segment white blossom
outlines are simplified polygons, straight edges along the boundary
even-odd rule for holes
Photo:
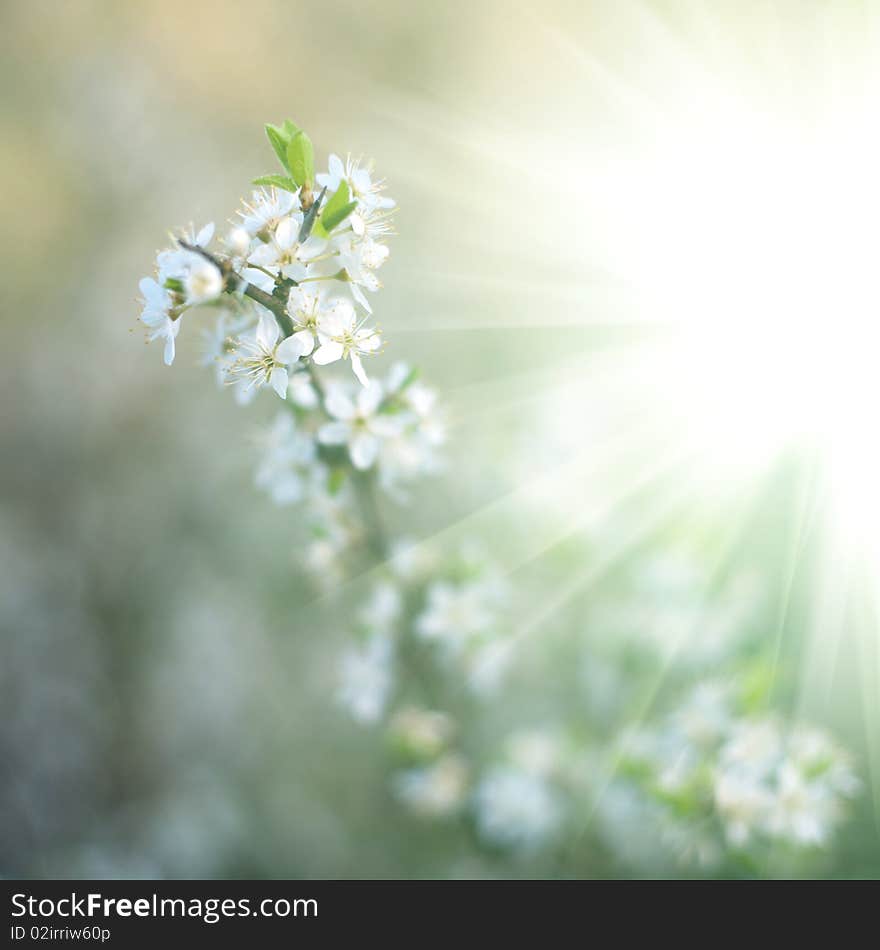
[[[389,581],[382,581],[375,586],[369,599],[361,610],[359,615],[361,620],[368,629],[381,633],[386,633],[390,630],[400,617],[403,605],[401,592],[395,584]]]
[[[208,260],[202,259],[191,265],[183,281],[188,304],[193,304],[209,301],[218,297],[223,292],[223,280],[220,270]]]
[[[254,239],[248,230],[244,226],[238,225],[231,228],[223,240],[224,246],[237,266],[242,266],[251,252]]]
[[[426,640],[436,642],[453,653],[459,652],[473,640],[490,632],[495,624],[497,615],[494,592],[479,580],[456,584],[445,581],[436,581],[428,587],[425,609],[418,617],[415,624],[416,633]]]
[[[355,299],[368,313],[372,313],[372,307],[363,290],[374,293],[382,287],[381,281],[375,272],[387,259],[389,252],[387,246],[378,243],[369,238],[365,238],[361,241],[345,240],[340,241],[338,261],[346,273],[351,292]]]
[[[316,451],[313,439],[299,428],[290,412],[282,412],[277,415],[273,424],[264,434],[261,440],[262,456],[255,475],[255,485],[268,492],[277,504],[284,505],[301,500],[305,494],[308,478],[305,470],[315,461]]]
[[[448,815],[458,810],[463,804],[467,788],[468,769],[463,758],[456,754],[450,753],[425,766],[403,770],[394,776],[392,786],[395,796],[415,813],[424,817],[436,818]]]
[[[337,695],[339,701],[359,722],[370,723],[377,721],[383,713],[392,684],[393,639],[387,635],[373,634],[363,645],[351,648],[344,653],[341,662],[340,683]]]
[[[374,353],[381,347],[381,338],[378,330],[364,326],[364,321],[358,322],[354,307],[345,300],[338,300],[330,311],[321,318],[318,327],[318,338],[321,344],[311,357],[317,365],[326,365],[342,359],[350,359],[353,372],[361,384],[366,387],[369,383],[360,357]]]
[[[248,397],[255,391],[269,384],[280,398],[286,399],[289,382],[288,365],[298,362],[301,348],[291,337],[281,339],[280,329],[272,316],[263,312],[254,331],[242,336],[239,340],[234,361],[230,364],[227,375],[228,381],[240,388],[244,397]]]
[[[147,328],[147,341],[159,339],[165,340],[164,361],[166,365],[172,365],[175,355],[175,341],[180,329],[179,315],[176,311],[171,293],[152,278],[143,278],[139,285],[144,306],[140,318]]]
[[[777,719],[742,720],[721,750],[715,776],[715,800],[729,839],[738,846],[745,846],[755,834],[786,840],[798,847],[824,844],[842,817],[845,799],[855,794],[859,786],[845,756],[827,736],[817,730],[793,726],[787,736]]]
[[[495,766],[479,783],[473,796],[478,831],[488,840],[498,845],[529,850],[542,846],[558,832],[564,817],[564,811],[558,795],[550,784],[539,776],[508,765]]]
[[[291,289],[286,310],[294,325],[294,337],[300,344],[303,356],[311,355],[316,345],[323,325],[327,325],[332,331],[340,320],[345,325],[353,313],[350,302],[342,298],[332,297],[314,284],[307,286],[296,286]]]
[[[208,262],[196,252],[180,246],[176,244],[173,248],[164,250],[157,255],[157,269],[159,282],[163,284],[169,279],[176,280],[185,283],[187,276],[192,268]],[[212,240],[214,233],[214,223],[208,223],[197,232],[193,227],[182,232],[179,237],[189,245],[206,249]]]
[[[384,181],[373,182],[369,170],[360,166],[359,162],[349,155],[344,163],[338,155],[331,153],[328,160],[328,174],[316,174],[317,185],[328,188],[328,192],[335,192],[344,179],[348,185],[351,197],[366,209],[389,209],[395,207],[395,202],[382,194],[384,187]]]
[[[268,241],[259,244],[248,257],[248,263],[254,268],[262,268],[278,276],[298,281],[303,280],[307,275],[307,266],[311,260],[321,254],[325,246],[325,242],[312,236],[301,244],[298,239],[302,218],[298,215],[283,217],[272,232]]]
[[[393,365],[387,377],[385,387],[388,398],[394,408],[398,424],[396,432],[383,442],[380,458],[380,475],[382,487],[401,501],[406,499],[398,487],[400,482],[409,481],[418,476],[436,472],[441,465],[438,450],[445,440],[445,425],[436,408],[436,392],[412,379],[409,367],[402,362]]]
[[[324,405],[334,420],[322,426],[318,432],[318,440],[325,445],[347,445],[352,464],[360,470],[370,469],[378,455],[382,439],[395,431],[397,422],[391,417],[384,417],[378,411],[383,395],[382,384],[374,381],[358,392],[356,398],[352,400],[340,387],[333,388],[328,394]]]
[[[292,402],[301,408],[308,410],[315,409],[319,404],[320,400],[317,392],[307,372],[299,371],[289,375],[289,395]]]
[[[409,756],[416,756],[420,758],[430,758],[439,754],[449,742],[455,730],[455,723],[447,713],[408,705],[395,713],[389,725],[389,734],[398,746],[406,751]]]
[[[252,319],[251,313],[235,314],[223,309],[214,323],[201,331],[202,344],[200,364],[214,368],[218,383],[223,383],[226,379],[229,367],[234,360],[238,335],[250,327]]]
[[[268,189],[262,188],[253,192],[251,203],[244,203],[244,210],[238,212],[242,220],[242,226],[249,235],[254,236],[262,233],[265,237],[277,227],[279,223],[289,215],[298,213],[300,209],[299,195],[273,187]]]

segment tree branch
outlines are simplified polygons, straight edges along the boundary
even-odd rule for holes
[[[231,292],[238,289],[239,285],[244,284],[244,294],[271,312],[275,318],[282,333],[285,338],[291,335],[294,330],[293,323],[282,300],[252,285],[234,271],[227,260],[223,260],[200,246],[178,238],[177,243],[183,248],[202,257],[218,268],[224,278],[226,291]]]
[[[281,299],[250,284],[234,271],[228,261],[217,257],[205,249],[178,238],[178,244],[185,249],[200,256],[218,268],[223,276],[226,292],[234,292],[244,283],[244,295],[255,301],[273,314],[284,337],[290,336],[294,331],[293,323]],[[367,532],[367,544],[378,560],[382,561],[388,558],[388,542],[379,510],[374,473],[357,471],[350,465],[353,486]],[[305,363],[306,369],[323,405],[326,393],[312,362],[309,358]]]

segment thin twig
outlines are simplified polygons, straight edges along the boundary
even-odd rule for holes
[[[267,309],[273,314],[284,337],[289,337],[294,331],[294,325],[282,301],[249,283],[232,269],[228,261],[219,258],[200,246],[178,238],[178,244],[185,249],[197,254],[214,265],[220,271],[224,278],[227,292],[232,292],[244,285],[244,294]]]

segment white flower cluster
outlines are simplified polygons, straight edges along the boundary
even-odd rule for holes
[[[557,837],[569,815],[570,804],[565,791],[565,751],[557,738],[550,731],[533,729],[516,732],[507,740],[504,761],[490,766],[477,785],[473,796],[476,825],[481,836],[492,845],[530,851],[545,846]]]
[[[157,254],[156,275],[140,281],[147,340],[164,340],[166,364],[174,361],[177,336],[187,310],[209,304],[215,316],[211,327],[203,329],[204,365],[213,367],[219,383],[233,387],[238,403],[249,403],[263,388],[272,391],[287,404],[260,440],[255,483],[281,505],[300,503],[309,506],[305,520],[314,538],[306,559],[324,579],[335,577],[343,551],[368,528],[352,511],[358,505],[350,478],[368,472],[379,488],[404,501],[404,484],[441,466],[438,451],[446,436],[434,393],[420,382],[415,371],[403,363],[394,364],[384,379],[368,378],[364,360],[380,351],[380,331],[370,324],[371,297],[381,286],[377,273],[390,254],[386,243],[394,201],[384,195],[384,183],[359,162],[330,154],[327,173],[314,173],[312,145],[305,134],[290,121],[265,131],[286,173],[255,179],[258,186],[215,248],[213,224],[177,235],[174,246]],[[348,363],[355,377],[320,379],[324,366]],[[211,320],[205,307],[199,319]]]
[[[158,252],[156,264],[156,276],[143,278],[140,282],[143,306],[141,318],[147,329],[148,341],[164,340],[164,362],[171,366],[175,357],[175,341],[179,332],[181,315],[190,307],[216,299],[223,293],[224,283],[220,268],[193,251],[178,247]],[[184,234],[183,237],[191,247],[207,248],[214,235],[214,224],[208,224],[196,234]]]
[[[385,380],[372,379],[365,388],[345,381],[334,382],[319,392],[306,372],[298,371],[287,378],[288,404],[259,439],[259,460],[254,481],[280,505],[303,503],[314,540],[309,556],[317,575],[327,580],[340,554],[356,541],[363,528],[350,514],[356,500],[340,474],[348,467],[355,473],[375,472],[377,485],[398,500],[404,500],[403,485],[420,475],[435,471],[439,466],[438,450],[443,440],[443,424],[434,410],[434,393],[415,379],[413,374],[404,364],[395,364]]]
[[[632,771],[643,776],[642,790],[659,805],[667,838],[677,844],[680,854],[711,866],[721,860],[726,849],[738,852],[780,844],[796,849],[826,844],[845,815],[845,803],[860,789],[847,754],[822,730],[799,724],[785,725],[777,716],[742,713],[730,688],[712,682],[700,684],[661,728],[628,735],[624,742],[623,760]],[[713,837],[712,828],[718,826],[722,835]]]
[[[395,202],[383,194],[384,186],[356,161],[330,155],[328,174],[314,174],[311,142],[292,122],[280,127],[267,126],[267,134],[290,176],[266,176],[255,181],[264,183],[243,206],[216,254],[210,250],[214,226],[178,236],[176,248],[158,254],[156,278],[146,278],[140,283],[144,307],[141,315],[149,340],[165,340],[165,363],[172,364],[183,313],[198,304],[219,302],[228,292],[243,297],[250,287],[284,307],[291,332],[283,332],[279,320],[264,309],[252,311],[253,319],[223,350],[222,363],[229,380],[237,385],[246,399],[262,386],[270,386],[282,399],[287,397],[289,376],[305,357],[320,366],[348,359],[356,378],[366,387],[368,380],[361,358],[376,353],[382,345],[379,330],[366,324],[372,309],[368,296],[382,287],[377,273],[390,254],[382,239],[390,232],[389,216]]]
[[[486,692],[486,679],[473,674],[491,662],[494,675],[492,685],[496,685],[503,673],[508,653],[498,648],[506,643],[505,628],[509,623],[509,605],[501,578],[492,564],[474,550],[464,550],[443,565],[443,570],[432,571],[432,560],[407,551],[391,556],[388,575],[378,581],[360,614],[356,644],[343,655],[340,668],[338,698],[356,720],[369,723],[380,721],[391,703],[395,687],[393,673],[396,652],[419,650],[425,663],[439,671],[456,671],[476,696]]]
[[[846,755],[824,731],[800,725],[786,730],[777,718],[743,720],[736,723],[719,751],[713,777],[715,805],[724,824],[728,840],[737,847],[745,847],[754,835],[780,840],[796,847],[819,846],[826,843],[844,815],[844,803],[858,791],[859,785]]]

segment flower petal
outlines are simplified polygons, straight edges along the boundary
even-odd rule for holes
[[[352,439],[349,446],[349,452],[353,465],[360,470],[368,469],[373,465],[378,455],[380,443],[377,437],[367,432],[358,432]]]
[[[202,247],[206,247],[213,238],[215,227],[213,222],[210,222],[203,227],[198,233],[195,239],[195,244]]]
[[[349,286],[355,299],[368,313],[372,314],[372,308],[360,287],[355,283],[350,283]]]
[[[308,339],[303,339],[303,333],[301,332],[288,337],[281,341],[275,351],[275,357],[278,362],[287,365],[297,362],[301,356],[306,355],[311,349],[311,335],[305,330],[305,334]]]
[[[352,419],[356,413],[355,405],[342,389],[335,387],[329,391],[325,400],[325,405],[329,414],[339,420],[347,421]]]
[[[337,335],[341,333],[353,331],[357,318],[356,312],[351,302],[344,298],[337,298],[329,304],[324,321],[329,326],[335,328],[330,331],[331,335]]]
[[[280,333],[277,323],[272,315],[264,312],[260,315],[256,330],[256,339],[258,344],[265,349],[271,351]]]
[[[275,242],[281,250],[289,250],[294,244],[298,231],[294,229],[294,223],[291,217],[285,217],[277,225],[274,236]]]
[[[369,192],[372,186],[370,175],[366,168],[358,168],[352,173],[351,180],[355,190],[363,195]]]
[[[378,380],[373,380],[367,384],[358,392],[357,399],[357,408],[362,416],[370,416],[377,410],[382,400],[384,394],[382,385]]]
[[[286,399],[288,384],[288,374],[285,368],[281,366],[275,366],[270,375],[270,384],[280,398]]]
[[[312,355],[312,360],[318,365],[325,365],[339,360],[343,355],[344,349],[342,344],[333,340],[328,340],[319,347]]]
[[[342,161],[338,155],[334,153],[330,153],[328,160],[328,169],[331,176],[338,180],[344,175],[344,166]]]
[[[356,351],[351,351],[350,356],[353,371],[356,377],[363,387],[367,387],[369,384],[369,380],[366,374],[361,360]]]
[[[333,445],[345,444],[348,440],[350,428],[345,422],[339,421],[324,424],[318,431],[317,438],[322,444]]]

